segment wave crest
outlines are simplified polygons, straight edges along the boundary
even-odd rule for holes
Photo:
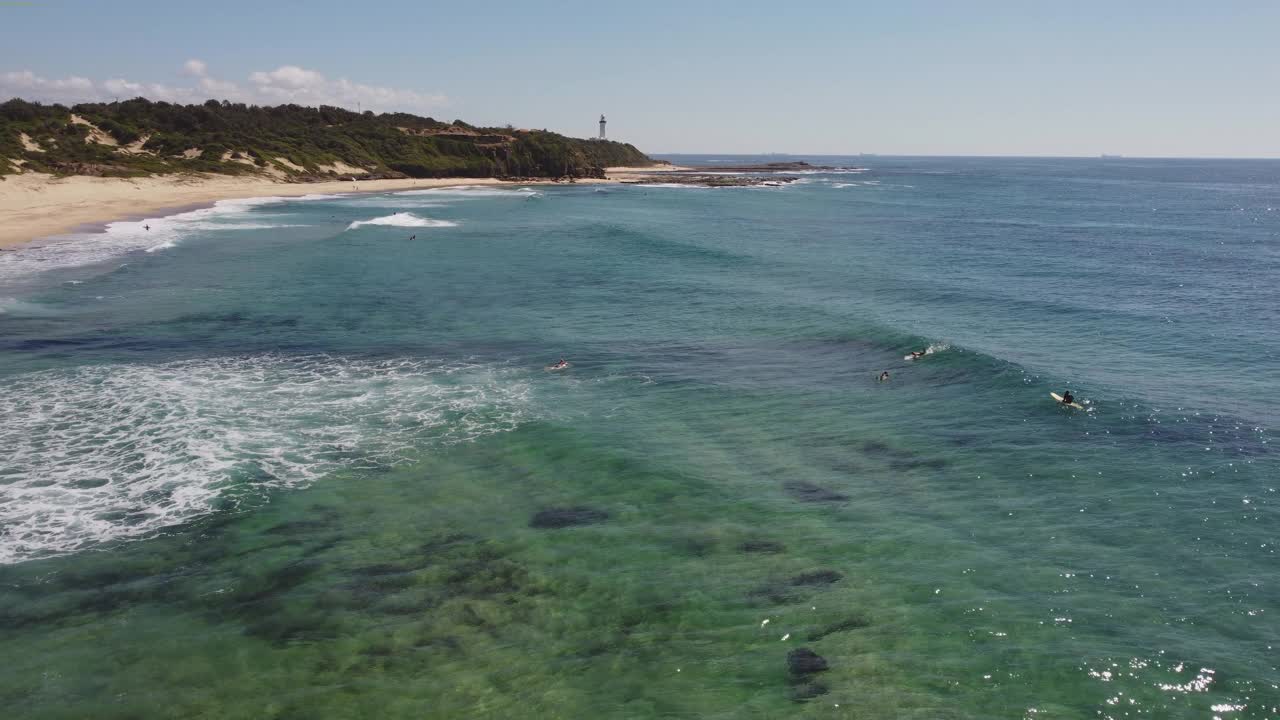
[[[421,217],[409,212],[399,212],[391,215],[383,216],[361,221],[354,221],[348,226],[347,230],[354,230],[367,225],[402,227],[454,227],[458,224],[454,222]]]

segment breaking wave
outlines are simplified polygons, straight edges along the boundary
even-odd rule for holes
[[[421,217],[409,212],[399,212],[391,215],[383,216],[361,221],[354,221],[348,226],[347,230],[354,230],[367,225],[402,227],[455,227],[458,223]]]
[[[0,565],[72,552],[108,541],[152,536],[164,529],[276,489],[304,485],[336,469],[383,467],[405,462],[424,449],[516,429],[528,415],[530,385],[513,370],[474,364],[449,364],[415,359],[365,361],[326,356],[254,356],[174,362],[160,365],[111,365],[36,372],[0,379],[0,458]]]
[[[402,191],[394,193],[395,195],[408,196],[424,195],[429,196],[443,196],[467,198],[490,197],[523,198],[531,196],[539,196],[540,192],[528,187],[524,187],[511,189],[497,188],[490,186],[465,186],[459,186]]]
[[[22,246],[11,252],[0,254],[0,280],[14,279],[42,272],[99,264],[138,251],[153,252],[173,247],[194,232],[259,230],[298,226],[271,220],[280,218],[270,215],[251,215],[251,211],[260,206],[289,201],[311,201],[340,197],[316,194],[299,197],[265,197],[217,201],[213,206],[162,217],[108,223],[101,232],[76,234]]]

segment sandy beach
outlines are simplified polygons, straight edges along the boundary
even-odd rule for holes
[[[63,177],[34,173],[4,176],[0,183],[0,248],[8,248],[41,238],[71,232],[84,226],[151,214],[163,214],[166,209],[213,203],[219,199],[383,191],[467,185],[528,185],[532,182],[514,183],[491,178],[458,178],[346,181],[311,183],[287,183],[259,176],[201,175],[172,175],[137,178]],[[579,179],[577,183],[604,183],[617,182],[680,168],[665,165],[652,167],[620,167],[607,169],[608,179]]]

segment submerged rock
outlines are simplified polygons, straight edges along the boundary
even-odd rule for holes
[[[827,626],[821,629],[810,632],[807,638],[811,641],[817,641],[829,635],[846,631],[865,628],[870,626],[870,621],[864,617],[860,616],[853,616]]]
[[[806,481],[789,481],[784,484],[784,490],[795,499],[806,502],[823,503],[837,503],[849,500],[849,496]]]
[[[535,514],[530,522],[530,527],[544,529],[555,529],[601,522],[610,518],[609,513],[603,510],[584,506],[575,506],[573,507],[557,507],[544,509]]]
[[[792,689],[791,698],[796,702],[804,702],[821,696],[827,694],[829,690],[826,685],[818,682],[806,682],[795,685]]]
[[[809,586],[830,584],[838,581],[842,578],[842,574],[833,570],[822,569],[803,573],[792,578],[790,584],[794,586]]]
[[[827,660],[809,648],[801,647],[790,651],[787,656],[788,669],[793,676],[803,676],[828,670],[829,666]]]
[[[766,598],[771,604],[780,605],[796,602],[804,595],[796,588],[813,588],[834,583],[843,578],[838,571],[822,569],[799,574],[785,581],[777,581],[750,591],[749,596],[755,598]]]
[[[750,553],[780,553],[785,551],[785,547],[782,543],[768,540],[749,540],[739,544],[739,551]]]

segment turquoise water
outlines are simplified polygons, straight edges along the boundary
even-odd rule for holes
[[[807,174],[794,186],[757,188],[598,186],[452,190],[230,202],[0,254],[0,698],[12,717],[383,717],[1264,718],[1277,716],[1276,457],[1271,440],[1280,416],[1269,396],[1280,384],[1280,162],[849,158],[824,160],[865,170]],[[792,677],[787,653],[805,646],[827,659],[828,671]],[[1088,411],[1055,407],[1047,392],[1070,388]],[[543,370],[563,355],[568,371]]]

